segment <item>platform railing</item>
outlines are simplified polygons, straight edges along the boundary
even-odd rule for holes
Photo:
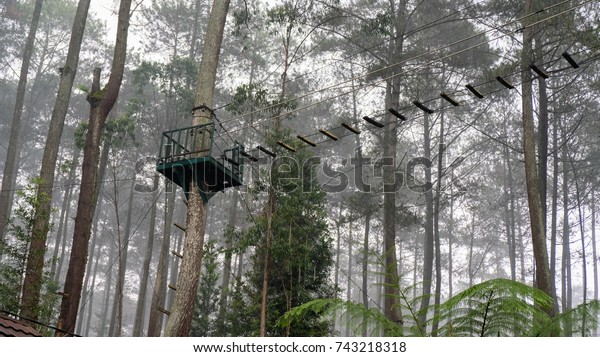
[[[215,138],[214,133],[214,123],[209,123],[189,127],[171,130],[163,132],[160,149],[160,154],[158,162],[159,165],[165,164],[202,157],[211,157],[218,162],[222,164],[224,168],[228,169],[234,177],[241,179],[243,174],[243,166],[244,160],[241,154],[244,150],[244,146],[236,141],[233,147],[226,148],[227,143],[222,137]]]
[[[240,153],[244,151],[244,146],[237,142],[236,141],[234,147],[224,150],[223,158],[224,160],[224,166],[230,170],[233,176],[240,178],[242,178],[243,174],[243,166],[244,160]]]
[[[165,163],[187,159],[212,155],[214,123],[208,123],[189,127],[171,130],[163,132],[160,150],[159,163]]]

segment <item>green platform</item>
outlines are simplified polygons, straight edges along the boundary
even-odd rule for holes
[[[223,191],[227,188],[242,185],[243,181],[243,158],[241,154],[245,148],[237,142],[233,147],[222,150],[214,144],[214,123],[200,125],[163,132],[161,143],[160,154],[156,170],[174,183],[183,188],[184,192],[188,197],[192,178],[197,184],[204,201],[206,202],[217,193]]]

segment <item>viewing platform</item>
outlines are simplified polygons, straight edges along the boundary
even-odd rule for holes
[[[166,131],[162,135],[159,155],[156,170],[174,183],[183,188],[187,198],[192,178],[197,183],[202,197],[205,203],[217,193],[223,191],[227,188],[243,185],[243,169],[244,163],[242,155],[244,151],[244,146],[236,142],[233,147],[225,148],[227,144],[224,140],[214,140],[215,126],[212,121],[211,123]]]

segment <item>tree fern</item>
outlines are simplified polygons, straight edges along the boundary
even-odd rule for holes
[[[539,326],[533,335],[540,336],[545,336],[549,335],[551,331],[555,331],[561,329],[567,322],[571,327],[570,332],[574,336],[591,336],[598,326],[598,320],[600,313],[600,300],[593,300],[581,304],[560,314],[543,326]]]
[[[567,321],[573,326],[573,333],[582,336],[590,336],[597,327],[600,310],[600,301],[593,300],[562,313],[552,319],[545,313],[544,308],[553,303],[553,299],[540,290],[522,283],[506,279],[494,279],[471,286],[438,306],[439,313],[426,323],[431,326],[435,321],[439,322],[438,336],[544,336],[555,335]],[[335,312],[343,312],[344,317],[356,322],[354,331],[361,331],[366,326],[372,327],[371,333],[382,330],[389,336],[426,336],[425,330],[417,322],[418,311],[413,308],[421,297],[409,300],[406,289],[400,291],[405,324],[401,326],[388,319],[382,312],[375,308],[367,309],[363,304],[335,299],[324,299],[314,300],[292,309],[279,319],[279,324],[286,326],[300,320],[309,314],[317,314],[333,320]]]
[[[518,282],[506,279],[493,279],[473,286],[456,295],[444,303],[440,305],[439,315],[434,317],[440,322],[438,335],[443,336],[517,336],[530,335],[536,325],[544,326],[551,320],[542,309],[552,303],[552,299],[540,290]]]
[[[552,299],[540,290],[521,283],[506,279],[493,279],[473,286],[461,292],[438,306],[439,313],[426,323],[430,325],[437,320],[440,327],[436,332],[438,336],[535,336],[546,335],[555,330],[552,324],[560,324],[562,318],[550,319],[543,309],[553,303]],[[335,312],[343,312],[344,317],[356,322],[354,331],[361,331],[366,326],[372,327],[371,333],[382,330],[389,336],[426,336],[425,327],[419,326],[418,321],[419,312],[413,308],[421,297],[409,300],[406,288],[400,291],[405,324],[401,326],[386,318],[384,314],[377,309],[367,309],[360,303],[331,299],[314,300],[290,310],[278,321],[283,327],[300,320],[308,314],[317,314],[333,319]],[[569,314],[574,321],[581,321],[586,319],[588,332],[596,326],[597,314],[600,305],[596,302],[587,304],[585,308],[576,308]]]
[[[280,318],[278,322],[281,327],[286,327],[298,321],[309,315],[316,314],[333,320],[335,312],[342,312],[344,318],[358,322],[354,325],[356,331],[362,331],[366,324],[373,326],[372,332],[378,330],[385,330],[389,336],[403,336],[404,334],[402,327],[389,319],[376,308],[367,309],[363,304],[337,299],[316,299],[294,308],[287,312]]]

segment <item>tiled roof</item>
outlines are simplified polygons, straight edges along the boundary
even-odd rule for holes
[[[30,326],[20,321],[14,319],[0,313],[0,337],[38,337],[42,335],[39,332]]]

